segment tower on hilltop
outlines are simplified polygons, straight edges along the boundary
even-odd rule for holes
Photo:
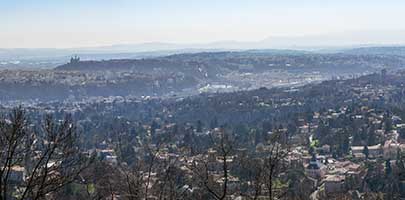
[[[80,56],[79,58],[76,54],[74,57],[71,57],[70,62],[70,64],[76,64],[80,62]]]

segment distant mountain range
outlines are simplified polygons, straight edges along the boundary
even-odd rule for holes
[[[274,52],[285,52],[291,50],[299,50],[303,52],[328,53],[367,54],[376,54],[405,55],[405,46],[400,46],[405,43],[405,31],[392,31],[388,32],[378,31],[369,31],[367,32],[357,32],[311,36],[283,37],[270,37],[263,40],[250,42],[230,41],[221,41],[209,43],[191,44],[182,44],[157,42],[136,44],[127,44],[106,46],[62,49],[45,48],[33,49],[24,49],[20,48],[14,49],[0,49],[0,62],[9,61],[19,61],[24,60],[62,63],[68,61],[71,56],[76,55],[80,56],[82,60],[124,59],[130,59],[154,57],[165,56],[174,54],[187,53],[230,51],[261,50],[266,50],[270,49]]]
[[[69,49],[0,49],[0,61],[29,60],[37,60],[48,61],[53,60],[64,61],[68,61],[72,55],[76,55],[80,56],[82,60],[124,59],[130,59],[154,57],[166,56],[174,54],[190,53],[209,52],[234,51],[263,51],[276,53],[280,54],[288,52],[303,53],[336,53],[359,54],[374,54],[405,55],[405,46],[368,46],[362,45],[346,47],[318,47],[296,48],[277,48],[273,49],[269,48],[265,48],[265,44],[260,48],[259,44],[256,46],[245,43],[234,42],[236,43],[227,42],[228,46],[223,43],[223,47],[217,43],[217,45],[193,46],[157,43],[153,43],[130,45],[120,45],[101,47]]]

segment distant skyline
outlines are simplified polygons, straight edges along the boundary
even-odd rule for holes
[[[307,42],[316,45],[335,45],[343,42],[347,45],[356,43],[367,44],[405,44],[405,11],[405,0],[299,0],[151,0],[1,0],[0,5],[0,48],[64,48],[104,46],[118,44],[134,44],[154,42],[185,44],[199,44],[220,41],[229,41],[252,42],[264,40],[268,38],[312,38]],[[316,36],[324,40],[317,44]]]

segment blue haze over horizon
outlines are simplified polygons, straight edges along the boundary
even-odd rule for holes
[[[285,0],[281,1],[273,0],[165,0],[19,0],[0,0],[0,48],[63,48],[156,42],[175,43],[206,43],[218,41],[259,41],[270,37],[332,37],[340,34],[355,33],[353,37],[349,36],[342,37],[348,44],[357,42],[400,44],[405,44],[405,37],[402,36],[405,31],[405,23],[402,22],[405,17],[405,1],[397,0],[382,1],[378,0]],[[362,41],[363,35],[369,32],[373,35]]]

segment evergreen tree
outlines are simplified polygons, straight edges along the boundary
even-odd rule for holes
[[[197,130],[195,130],[199,133],[201,133],[203,129],[203,124],[200,119],[199,121],[198,119],[197,124]]]
[[[392,173],[392,169],[390,160],[388,160],[390,159],[386,160],[385,165],[385,173],[386,177],[389,177]]]
[[[365,145],[363,150],[363,154],[365,155],[366,160],[368,160],[369,156],[369,150],[367,145]]]

